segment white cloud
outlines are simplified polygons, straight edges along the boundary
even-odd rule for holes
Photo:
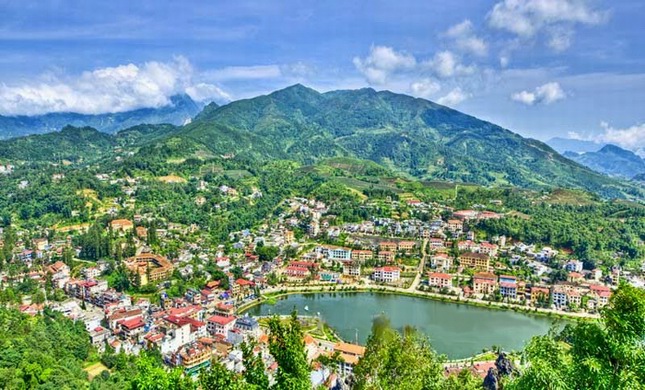
[[[643,153],[645,150],[645,123],[637,124],[627,128],[621,129],[614,128],[605,122],[601,122],[601,126],[603,129],[603,133],[594,137],[595,142],[603,142],[615,144],[624,148]]]
[[[467,99],[471,97],[471,94],[463,91],[460,87],[457,87],[452,90],[446,95],[438,99],[437,102],[442,105],[453,106],[457,105]]]
[[[551,35],[547,44],[556,51],[563,51],[571,45],[573,37],[572,26],[577,24],[596,25],[604,22],[608,16],[607,12],[593,9],[587,0],[504,0],[497,2],[487,16],[488,23],[491,27],[509,32],[523,38],[531,38],[544,31]]]
[[[550,104],[554,102],[565,98],[566,94],[559,84],[556,82],[550,82],[536,88],[532,91],[522,91],[511,94],[511,99],[518,102],[528,105],[539,104]]]
[[[432,69],[439,78],[447,78],[457,76],[462,76],[471,75],[475,72],[476,68],[474,65],[467,66],[460,63],[459,59],[455,54],[450,51],[443,51],[436,53],[432,60],[426,62],[425,65]]]
[[[193,100],[202,102],[207,101],[214,101],[212,100],[220,101],[224,100],[227,101],[234,100],[231,96],[216,85],[204,83],[197,83],[197,84],[187,87],[185,91]]]
[[[392,74],[402,70],[408,70],[413,69],[416,65],[416,59],[412,55],[402,52],[396,52],[393,48],[385,46],[371,46],[370,55],[363,59],[356,57],[353,60],[355,67],[362,73],[369,83],[374,84],[385,84]]]
[[[457,48],[464,52],[471,53],[478,56],[485,56],[488,51],[488,44],[481,38],[477,37],[474,32],[473,23],[467,19],[462,22],[451,27],[444,33],[445,36],[452,39]]]
[[[190,91],[195,95],[205,96],[206,85],[192,85],[194,71],[188,60],[183,57],[176,57],[173,61],[165,63],[153,61],[139,65],[131,64],[103,68],[85,72],[77,76],[49,75],[39,81],[21,85],[0,85],[0,114],[9,115],[34,115],[53,112],[74,112],[88,114],[94,114],[110,112],[121,112],[146,107],[160,107],[169,104],[171,95]],[[224,100],[229,98],[222,90],[218,91],[211,86],[209,99]]]
[[[428,98],[437,93],[441,89],[441,85],[437,81],[427,78],[411,83],[410,88],[411,93],[415,96],[424,98]]]

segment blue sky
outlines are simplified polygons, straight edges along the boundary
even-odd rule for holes
[[[645,19],[645,2],[637,0],[603,0],[323,1],[107,1],[0,1],[0,114],[9,115],[64,111],[95,113],[164,105],[172,94],[186,92],[198,99],[222,102],[259,95],[299,82],[322,91],[344,88],[372,87],[424,97],[496,123],[527,136],[544,140],[559,135],[616,143],[634,150],[645,150],[645,47],[642,43],[642,24]]]

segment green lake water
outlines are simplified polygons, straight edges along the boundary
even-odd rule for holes
[[[364,344],[369,335],[373,317],[383,313],[388,316],[393,326],[399,330],[408,324],[418,329],[429,338],[434,349],[452,359],[466,358],[494,345],[502,347],[505,351],[520,350],[532,336],[546,334],[551,327],[554,321],[548,317],[531,315],[503,310],[498,310],[453,303],[446,303],[423,298],[381,293],[321,293],[290,295],[280,300],[274,305],[264,304],[253,307],[247,311],[250,315],[263,316],[275,314],[284,315],[289,314],[295,309],[302,315],[316,315],[320,313],[321,318],[333,328],[342,339],[351,342],[355,342],[357,335],[359,344]],[[305,312],[305,305],[309,310]]]

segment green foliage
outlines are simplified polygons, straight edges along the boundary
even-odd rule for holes
[[[365,355],[359,362],[354,372],[356,377],[356,389],[442,389],[443,373],[440,359],[430,347],[429,343],[414,329],[405,329],[402,335],[392,329],[387,318],[382,316],[375,319],[367,345]]]
[[[309,368],[304,347],[303,337],[303,333],[295,312],[294,311],[290,320],[286,322],[282,321],[277,317],[271,318],[268,323],[270,331],[269,338],[269,348],[270,352],[275,359],[278,365],[278,371],[276,377],[276,384],[272,387],[276,390],[305,390],[310,388]]]
[[[642,389],[645,382],[645,350],[642,343],[645,338],[645,291],[623,283],[612,297],[609,306],[602,311],[601,319],[596,322],[581,322],[574,325],[568,325],[561,333],[534,338],[525,349],[524,356],[526,367],[521,376],[511,380],[504,389],[533,389],[537,388],[552,389]]]
[[[88,356],[90,349],[89,339],[82,322],[73,322],[64,318],[61,314],[48,311],[42,316],[30,317],[11,309],[0,308],[0,388],[14,389],[33,388],[43,388],[74,389],[83,388],[87,382],[87,375],[82,369],[82,363]]]

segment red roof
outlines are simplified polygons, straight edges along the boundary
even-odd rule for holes
[[[217,315],[213,315],[207,319],[208,322],[212,322],[223,326],[227,325],[236,320],[237,319],[233,316],[227,316],[229,317]]]
[[[251,281],[242,278],[235,280],[236,284],[243,286],[251,286],[255,285],[255,283]]]
[[[500,287],[509,288],[516,288],[517,286],[517,284],[512,282],[501,282],[500,285]]]
[[[433,272],[434,273],[429,273],[429,278],[449,279],[450,279],[453,277],[449,274],[445,273],[441,273]]]
[[[126,328],[129,330],[131,330],[139,328],[145,325],[141,317],[136,317],[131,319],[118,321],[118,322],[121,326]]]
[[[376,268],[375,271],[388,272],[393,272],[397,271],[400,272],[401,270],[399,267],[385,266],[384,267]]]

